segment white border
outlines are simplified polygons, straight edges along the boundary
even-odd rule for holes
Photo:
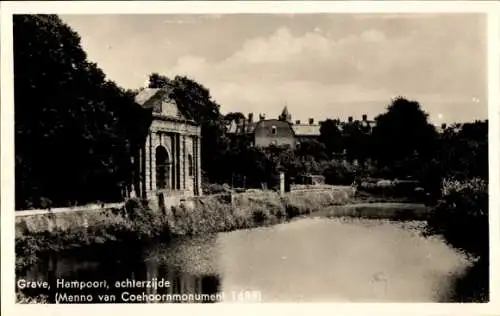
[[[452,1],[363,1],[335,2],[317,1],[313,2],[299,1],[256,1],[158,2],[135,1],[121,2],[108,1],[92,2],[43,2],[1,2],[1,9],[1,109],[1,189],[1,234],[1,267],[2,271],[1,296],[3,315],[83,315],[98,314],[135,315],[143,313],[154,314],[222,314],[254,315],[258,313],[317,314],[322,313],[333,314],[428,315],[497,315],[500,311],[499,299],[500,291],[500,252],[499,248],[500,234],[499,200],[500,176],[498,169],[500,164],[499,153],[500,88],[499,11],[500,5],[494,1],[470,1],[466,2]],[[339,303],[311,304],[307,303],[275,304],[174,304],[162,305],[120,304],[112,305],[98,304],[74,306],[70,305],[14,305],[14,224],[14,176],[13,117],[12,14],[21,13],[93,14],[114,13],[131,14],[192,13],[316,13],[402,13],[419,12],[488,13],[488,51],[489,115],[490,219],[491,259],[496,264],[491,264],[491,302],[487,304],[389,303]]]

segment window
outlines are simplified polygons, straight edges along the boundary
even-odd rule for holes
[[[156,185],[157,189],[166,189],[170,181],[170,167],[168,153],[164,146],[157,146],[155,155],[156,173]]]
[[[191,154],[189,154],[188,157],[188,170],[189,176],[193,176],[194,173],[193,158]]]
[[[271,129],[272,135],[277,135],[277,130],[276,126],[273,125]]]

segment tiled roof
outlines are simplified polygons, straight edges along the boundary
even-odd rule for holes
[[[146,88],[142,90],[135,96],[135,102],[140,105],[143,105],[154,96],[162,89],[159,88]]]
[[[296,136],[319,136],[320,134],[320,125],[316,124],[312,125],[304,124],[295,124],[297,125],[292,125],[292,127],[294,131]]]
[[[191,119],[180,109],[175,100],[171,99],[168,95],[168,89],[164,88],[143,88],[135,97],[135,102],[143,107],[148,108],[153,108],[153,116],[161,119],[165,119],[182,120],[180,121],[195,123],[194,120]]]
[[[290,123],[288,121],[284,121],[275,119],[271,119],[267,120],[261,120],[255,124],[254,132],[261,137],[272,137],[278,135],[281,137],[285,136],[285,137],[289,136],[293,137],[294,133]],[[272,129],[276,129],[276,134],[272,134]]]

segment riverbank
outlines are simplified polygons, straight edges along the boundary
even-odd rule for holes
[[[166,240],[181,236],[190,236],[207,233],[214,233],[275,224],[305,214],[309,214],[334,205],[344,205],[353,201],[354,192],[350,187],[336,189],[289,192],[282,196],[272,191],[261,191],[228,195],[216,195],[190,199],[185,203],[160,210],[141,200],[128,200],[124,207],[98,211],[26,216],[16,220],[16,272],[23,271],[36,262],[40,254],[46,252],[57,252],[70,249],[116,243],[139,244],[150,239],[159,239]]]

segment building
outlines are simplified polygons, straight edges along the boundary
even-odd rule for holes
[[[253,122],[253,113],[249,114],[247,119],[234,120],[227,125],[227,134],[240,137],[244,135],[250,138],[252,144],[263,147],[271,145],[289,145],[295,147],[308,140],[318,140],[320,136],[321,121],[315,122],[314,118],[309,118],[307,123],[301,123],[301,120],[292,121],[292,116],[286,105],[277,119],[266,119],[264,114],[260,114],[257,122]],[[334,120],[337,124],[337,126],[341,132],[348,132],[350,128],[360,128],[364,133],[370,134],[377,123],[373,120],[369,120],[366,114],[363,114],[361,120],[355,120],[351,115],[346,122],[342,122],[338,119]]]
[[[236,136],[246,135],[251,139],[251,143],[256,146],[265,147],[272,145],[288,145],[294,148],[304,139],[315,139],[319,137],[320,133],[320,124],[315,124],[313,118],[310,118],[308,124],[301,124],[299,120],[293,124],[291,115],[286,105],[277,119],[266,119],[265,114],[260,114],[258,122],[254,122],[252,113],[248,114],[248,119],[244,119],[237,121],[233,121],[228,124],[227,129],[228,134]]]
[[[320,135],[320,123],[315,123],[313,118],[309,118],[308,124],[302,124],[300,120],[296,120],[294,125],[292,126],[294,130],[298,144],[302,142],[307,140],[318,139]]]
[[[197,123],[190,119],[180,110],[175,101],[170,98],[169,90],[165,88],[159,89],[146,88],[140,91],[134,101],[143,107],[152,109],[153,119],[144,145],[134,160],[135,168],[135,175],[133,192],[139,197],[151,199],[166,198],[170,196],[194,196],[201,195],[201,181],[200,138],[201,128]]]
[[[257,122],[253,130],[253,145],[260,147],[266,147],[271,145],[282,146],[287,145],[295,149],[296,143],[295,134],[292,126],[289,122],[276,119],[271,119],[269,120],[262,120]]]

